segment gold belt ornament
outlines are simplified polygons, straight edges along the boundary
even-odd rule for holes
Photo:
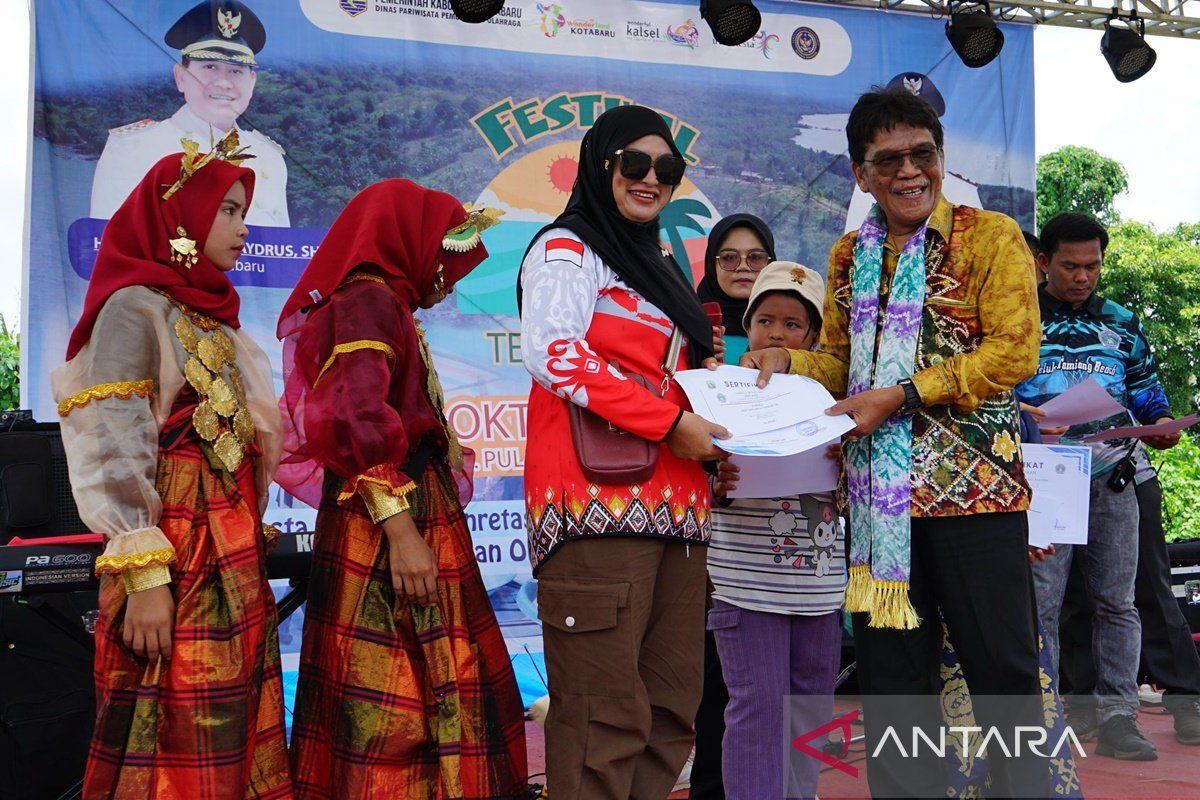
[[[183,367],[184,377],[197,393],[199,402],[192,416],[192,424],[202,441],[202,446],[213,467],[232,473],[241,465],[246,448],[255,440],[256,430],[248,409],[242,377],[236,363],[236,353],[233,343],[217,322],[190,309],[178,306],[181,313],[174,325],[174,333],[189,356]]]

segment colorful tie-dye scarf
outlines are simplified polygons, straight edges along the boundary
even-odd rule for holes
[[[844,450],[847,470],[851,531],[851,564],[845,606],[848,611],[870,612],[870,626],[907,629],[918,627],[919,619],[908,598],[910,559],[912,435],[912,417],[893,415],[868,437],[846,443]],[[904,245],[888,295],[881,333],[879,327],[880,292],[886,224],[882,212],[876,204],[858,231],[851,285],[849,397],[874,388],[891,387],[913,373],[925,295],[925,224]]]

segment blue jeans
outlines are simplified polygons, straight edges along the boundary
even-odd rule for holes
[[[1136,715],[1139,707],[1137,680],[1141,642],[1141,623],[1133,600],[1138,557],[1139,513],[1136,493],[1131,485],[1118,494],[1107,486],[1109,474],[1092,479],[1087,546],[1056,545],[1056,554],[1032,566],[1039,614],[1056,677],[1059,663],[1059,617],[1073,557],[1080,559],[1087,593],[1094,606],[1092,651],[1096,672],[1097,719],[1102,722],[1118,714]]]

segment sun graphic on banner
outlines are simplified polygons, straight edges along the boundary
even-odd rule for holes
[[[579,141],[562,141],[533,150],[515,160],[497,174],[475,200],[475,205],[502,209],[505,213],[501,223],[483,234],[490,257],[457,285],[455,294],[460,312],[471,314],[515,315],[517,311],[515,287],[521,259],[536,233],[561,213],[572,190],[578,170]],[[706,234],[720,216],[703,192],[686,176],[659,217],[663,241],[690,270],[694,283],[702,274]]]
[[[553,187],[565,195],[569,195],[572,191],[577,174],[579,165],[575,158],[561,157],[551,162],[548,172],[548,178]]]

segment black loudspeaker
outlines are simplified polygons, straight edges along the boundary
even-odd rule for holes
[[[77,786],[82,779],[96,714],[92,670],[94,655],[92,636],[97,611],[94,591],[31,596],[0,595],[0,796],[8,800],[50,800],[77,797]]]
[[[93,641],[97,597],[95,591],[30,596],[0,595],[0,788],[4,800],[34,800],[77,796],[96,714],[92,677]],[[59,426],[55,423],[36,423],[29,411],[0,411],[0,545],[14,536],[29,538],[87,532],[74,503]]]
[[[89,530],[79,517],[71,491],[67,462],[58,423],[36,423],[27,411],[0,411],[0,544],[15,536],[30,538],[85,533]]]

